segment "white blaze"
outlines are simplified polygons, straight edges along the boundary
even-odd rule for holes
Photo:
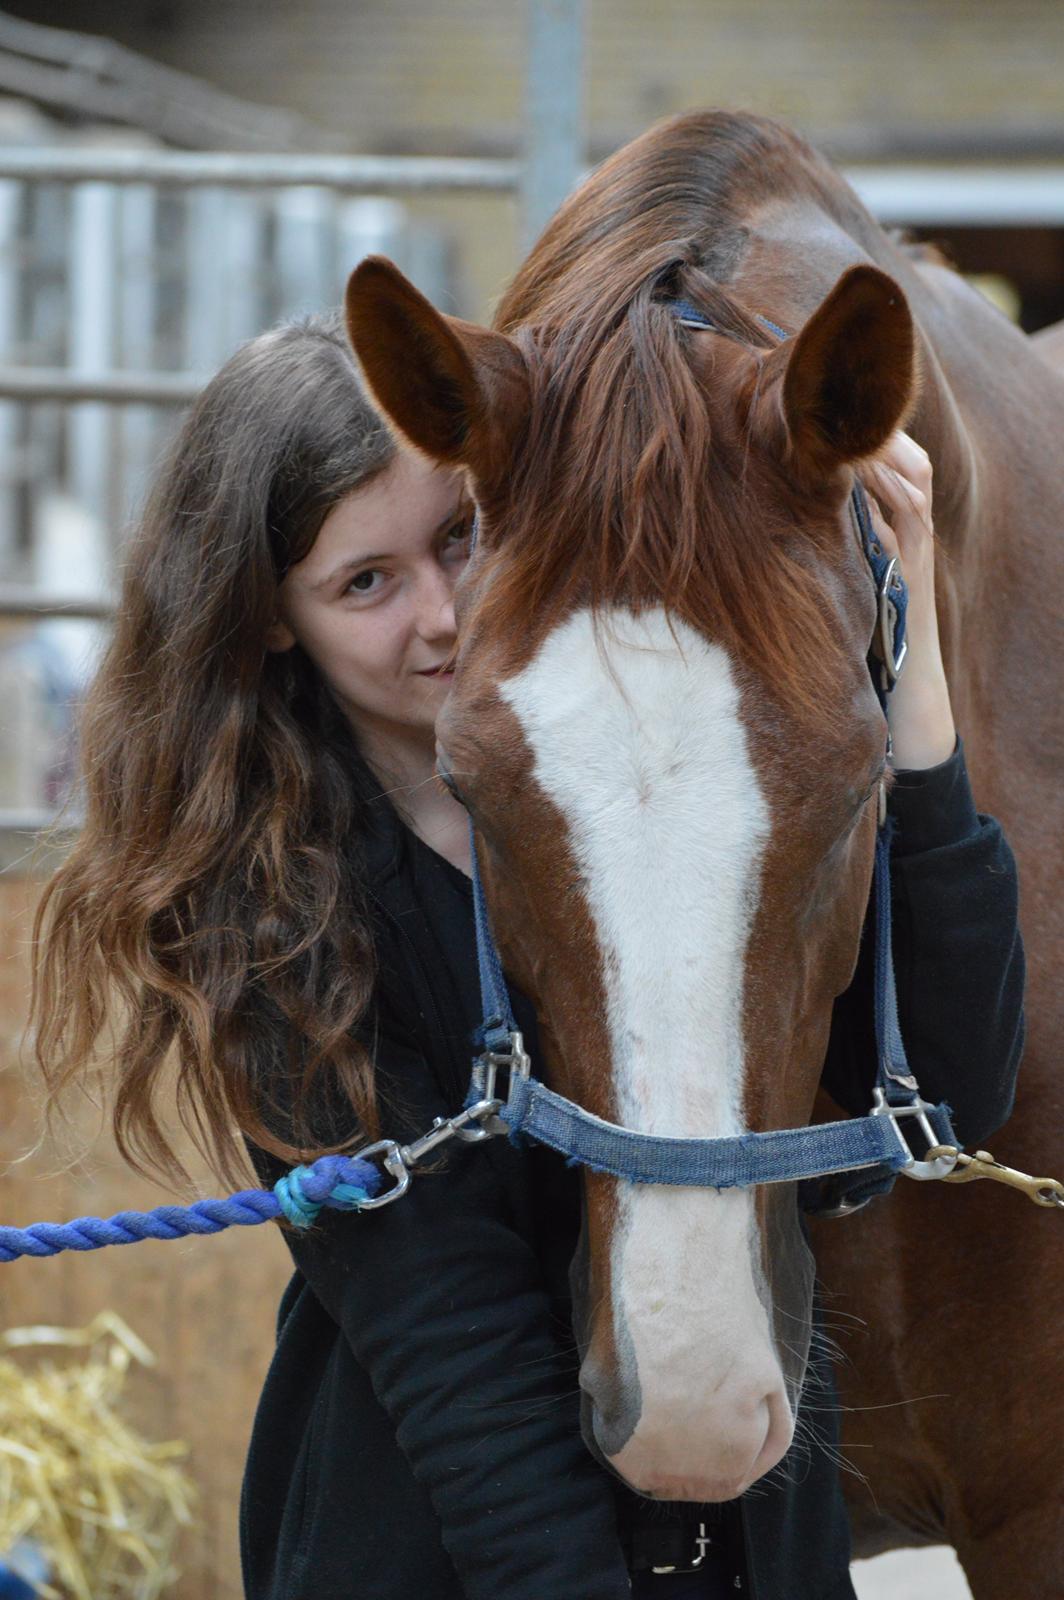
[[[637,616],[620,609],[602,616],[597,639],[590,611],[577,611],[553,632],[525,668],[498,688],[517,716],[534,758],[534,776],[565,819],[601,947],[618,1118],[628,1128],[664,1136],[723,1136],[742,1131],[742,994],[746,944],[758,896],[760,860],[769,831],[769,811],[749,756],[737,684],[727,652],[656,607]],[[621,1184],[612,1264],[616,1315],[626,1324],[638,1370],[643,1412],[636,1434],[614,1460],[626,1477],[678,1484],[693,1451],[704,1455],[714,1428],[735,1480],[743,1475],[744,1442],[720,1439],[720,1405],[751,1411],[753,1393],[782,1387],[765,1312],[753,1281],[753,1191],[715,1191]],[[691,1473],[691,1485],[705,1489],[709,1480]]]

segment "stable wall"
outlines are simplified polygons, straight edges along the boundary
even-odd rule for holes
[[[1064,7],[1056,0],[699,0],[588,0],[587,115],[589,154],[596,160],[666,114],[714,105],[747,108],[782,117],[841,157],[931,154],[945,138],[978,155],[1061,137],[1061,75],[1064,64]],[[300,0],[174,0],[134,7],[125,0],[93,0],[72,10],[66,0],[13,0],[5,9],[34,21],[103,34],[251,101],[285,107],[340,135],[349,150],[368,153],[503,154],[521,149],[526,0]],[[503,200],[449,199],[415,202],[417,215],[437,220],[460,248],[460,279],[453,311],[485,318],[518,260],[514,206]]]
[[[239,1482],[256,1402],[272,1350],[276,1307],[289,1273],[289,1256],[274,1224],[229,1230],[217,1236],[137,1245],[0,1265],[0,1324],[4,1329],[38,1323],[83,1326],[104,1308],[118,1312],[159,1358],[154,1372],[131,1371],[129,1388],[136,1420],[151,1440],[182,1438],[191,1446],[186,1468],[200,1490],[194,1521],[178,1548],[183,1577],[167,1594],[167,1600],[241,1600],[237,1532]],[[60,1153],[51,1143],[33,1153],[41,1129],[34,1080],[18,1067],[18,1041],[26,1014],[30,928],[41,879],[6,875],[0,879],[0,1220],[9,1225],[145,1209],[176,1198],[130,1172],[118,1158],[108,1136],[92,1137],[100,1118],[87,1105],[76,1119],[76,1143],[85,1156],[78,1168],[62,1170]],[[201,1195],[220,1192],[197,1163]]]

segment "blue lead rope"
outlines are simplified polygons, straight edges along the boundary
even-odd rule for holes
[[[38,1223],[25,1228],[0,1227],[0,1264],[24,1256],[47,1257],[69,1250],[87,1251],[149,1239],[168,1240],[193,1235],[218,1233],[231,1226],[249,1226],[284,1217],[300,1228],[309,1226],[324,1207],[345,1210],[357,1209],[363,1201],[376,1195],[385,1181],[377,1167],[368,1161],[327,1154],[308,1166],[297,1166],[281,1178],[272,1190],[246,1190],[226,1199],[203,1199],[187,1207],[164,1205],[147,1212],[122,1212],[108,1219],[87,1216],[64,1224]]]

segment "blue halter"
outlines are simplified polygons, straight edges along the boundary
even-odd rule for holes
[[[535,1079],[514,1018],[491,926],[478,863],[474,827],[470,821],[474,907],[483,1017],[466,1109],[490,1102],[498,1108],[493,1132],[507,1132],[516,1145],[530,1138],[556,1149],[574,1163],[633,1182],[723,1188],[791,1181],[803,1182],[803,1206],[827,1214],[844,1214],[891,1186],[898,1171],[926,1180],[946,1176],[956,1158],[917,1159],[902,1128],[915,1123],[927,1147],[957,1144],[946,1105],[931,1106],[922,1099],[908,1063],[899,1025],[891,945],[890,850],[892,824],[881,798],[874,867],[874,1017],[878,1067],[871,1111],[864,1117],[798,1128],[720,1138],[681,1138],[642,1134],[597,1118]],[[877,696],[885,716],[888,697],[904,662],[907,591],[898,565],[876,537],[863,487],[855,481],[849,505],[878,596],[877,659],[869,658]],[[670,308],[682,325],[713,329],[712,321],[687,301],[677,301]],[[509,1073],[505,1100],[495,1098],[496,1075],[504,1069]],[[760,320],[783,340],[789,335],[763,316]]]

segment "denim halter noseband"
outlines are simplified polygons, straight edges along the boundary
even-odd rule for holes
[[[476,938],[483,1014],[466,1111],[478,1106],[484,1135],[507,1132],[515,1144],[528,1137],[562,1152],[570,1162],[634,1182],[724,1188],[800,1180],[805,1208],[842,1215],[890,1186],[899,1170],[917,1179],[946,1177],[956,1157],[916,1158],[902,1127],[915,1124],[928,1148],[946,1144],[958,1148],[946,1105],[931,1106],[922,1099],[907,1060],[899,1026],[891,946],[890,847],[892,824],[881,799],[874,868],[874,1018],[878,1065],[870,1114],[830,1123],[719,1138],[683,1138],[643,1134],[597,1118],[535,1079],[515,1020],[494,939],[479,870],[474,829],[470,821]],[[856,479],[849,504],[877,593],[879,657],[868,660],[883,714],[904,659],[907,591],[897,564],[876,538],[864,490]],[[669,305],[681,325],[713,330],[713,321],[686,300]],[[495,1094],[499,1071],[509,1074],[505,1101]],[[782,340],[789,336],[763,316],[760,320]]]

